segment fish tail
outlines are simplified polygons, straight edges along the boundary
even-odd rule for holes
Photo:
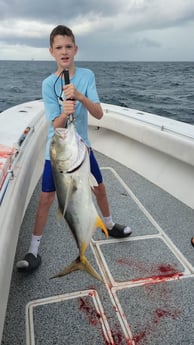
[[[75,260],[67,267],[66,268],[50,278],[51,279],[64,276],[72,272],[77,270],[81,270],[85,271],[95,278],[100,281],[102,281],[102,279],[100,276],[92,266],[84,255],[83,255],[81,259],[79,257]]]
[[[108,232],[106,227],[101,218],[98,216],[96,220],[96,229],[97,227],[101,228],[107,238],[108,238]]]
[[[81,267],[82,267],[81,269],[85,271],[95,278],[100,281],[102,281],[102,278],[101,277],[97,272],[92,266],[86,257],[87,256],[83,256],[80,262],[81,262]]]

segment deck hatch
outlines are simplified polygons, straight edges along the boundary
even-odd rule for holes
[[[96,290],[91,289],[91,290],[80,291],[36,300],[32,301],[26,305],[26,345],[37,345],[45,344],[45,339],[47,340],[47,344],[56,344],[60,343],[60,345],[71,343],[78,344],[83,336],[83,344],[96,344],[101,345],[114,343],[108,323],[100,300]],[[60,321],[64,318],[64,322]]]

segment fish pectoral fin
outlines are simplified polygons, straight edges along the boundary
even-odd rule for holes
[[[75,191],[77,189],[75,185],[75,182],[73,178],[72,178],[69,183],[69,186],[67,190],[65,202],[64,208],[63,210],[63,214],[62,214],[64,218],[67,209],[68,203],[69,205],[69,200],[74,190]]]
[[[101,218],[98,216],[96,220],[96,228],[99,227],[104,233],[107,238],[108,238],[108,232],[106,227]]]
[[[56,214],[57,224],[59,225],[63,224],[61,223],[64,222],[64,218],[59,207],[58,208]]]
[[[98,186],[98,182],[97,181],[92,173],[90,173],[89,178],[89,184],[92,189],[93,189],[93,188]]]
[[[100,276],[92,266],[89,262],[85,256],[83,256],[81,260],[79,256],[76,260],[75,260],[67,267],[63,270],[59,272],[59,273],[51,277],[50,279],[52,279],[64,276],[74,271],[79,270],[85,271],[95,278],[100,281],[102,281],[102,279]]]

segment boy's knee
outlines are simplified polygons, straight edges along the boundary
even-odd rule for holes
[[[49,205],[47,206],[51,205],[54,200],[55,194],[55,192],[43,192],[42,191],[40,200],[41,204],[45,205]]]

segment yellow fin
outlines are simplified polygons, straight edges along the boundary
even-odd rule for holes
[[[86,255],[84,255],[87,248],[88,244],[85,243],[87,242],[82,242],[80,250],[80,258],[81,262],[83,257],[83,261],[85,256]]]
[[[96,227],[97,227],[101,228],[107,238],[108,238],[108,232],[106,227],[101,218],[98,216],[96,220]]]
[[[91,265],[85,256],[83,256],[81,260],[79,256],[76,260],[75,260],[67,267],[63,270],[61,271],[57,274],[51,277],[50,279],[61,277],[66,275],[72,272],[77,270],[81,270],[85,271],[95,278],[96,279],[100,281],[102,281],[102,279],[98,273],[96,271]]]
[[[76,184],[74,180],[73,179],[72,177],[71,180],[69,182],[69,186],[67,190],[66,198],[64,207],[63,212],[63,216],[65,216],[65,212],[66,212],[70,197],[71,197],[73,190],[76,190]]]

